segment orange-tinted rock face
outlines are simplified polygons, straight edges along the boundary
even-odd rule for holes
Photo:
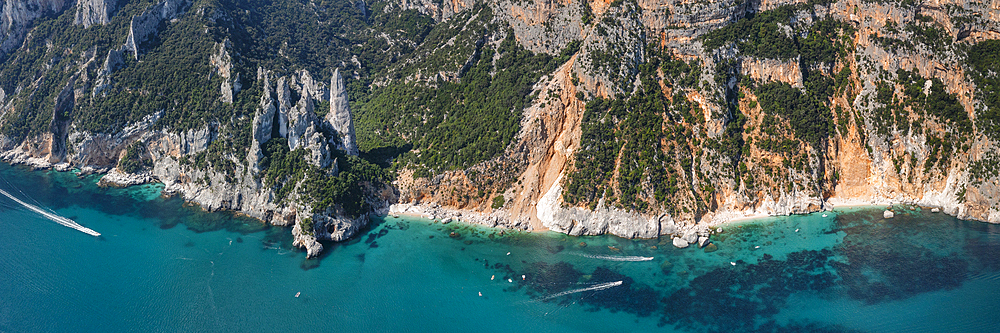
[[[712,208],[697,214],[675,213],[672,218],[681,224],[720,222],[734,217],[808,212],[826,208],[833,204],[866,204],[902,202],[941,207],[947,212],[964,217],[997,222],[1000,212],[996,174],[973,186],[965,171],[971,163],[997,154],[996,144],[977,133],[965,137],[944,165],[924,166],[933,151],[927,140],[955,131],[946,122],[922,114],[909,106],[900,106],[907,114],[902,119],[922,126],[920,132],[903,132],[899,125],[881,123],[875,115],[876,83],[888,82],[900,98],[905,87],[894,81],[898,69],[910,71],[924,78],[938,78],[947,92],[954,95],[973,121],[978,103],[975,84],[969,79],[957,47],[947,46],[945,53],[935,52],[930,45],[918,45],[912,50],[887,49],[878,38],[909,38],[903,26],[918,19],[947,33],[951,42],[969,44],[1000,37],[997,20],[985,19],[963,25],[951,23],[949,8],[964,6],[990,19],[1000,13],[998,1],[972,6],[966,1],[933,1],[912,9],[896,5],[847,0],[812,8],[815,16],[797,15],[802,25],[827,17],[849,23],[855,32],[842,38],[848,47],[834,64],[813,68],[832,76],[847,67],[850,83],[823,103],[832,110],[837,128],[822,147],[798,146],[795,156],[765,150],[752,143],[742,156],[746,169],[735,177],[717,165],[702,165],[702,174],[687,180],[695,184],[712,184],[716,190],[707,201]],[[572,172],[579,144],[584,101],[575,98],[578,92],[587,98],[629,95],[615,69],[593,71],[593,50],[624,49],[619,59],[627,68],[630,61],[642,62],[642,42],[654,43],[680,59],[704,64],[707,72],[699,79],[709,86],[683,91],[683,97],[699,106],[706,121],[690,129],[708,134],[710,139],[722,134],[729,119],[720,116],[725,108],[714,94],[722,88],[711,81],[713,67],[726,58],[737,59],[740,74],[758,82],[784,82],[802,90],[805,86],[805,74],[797,59],[783,60],[743,56],[733,50],[706,51],[699,36],[743,17],[748,9],[763,11],[806,1],[764,1],[753,4],[726,2],[670,2],[648,0],[613,6],[611,1],[587,1],[596,22],[612,16],[618,27],[581,24],[575,2],[535,2],[498,5],[506,11],[520,43],[532,50],[555,52],[552,41],[582,39],[582,52],[538,85],[543,97],[554,91],[555,99],[541,98],[525,111],[520,137],[507,152],[524,155],[515,165],[516,182],[491,188],[489,192],[504,195],[511,219],[528,219],[537,230],[544,227],[539,219],[539,201],[549,210],[570,209],[560,198],[554,205],[541,199],[553,189],[560,190],[567,174]],[[743,136],[747,143],[771,137],[761,129],[763,116],[752,89],[742,87],[737,109],[748,118]],[[489,197],[467,202],[424,194],[420,198],[458,209],[489,210]],[[424,182],[403,193],[441,193],[449,189],[476,188],[479,182],[463,179],[460,186],[439,187]],[[790,170],[784,162],[806,159],[807,172]],[[659,83],[666,98],[673,98],[676,89]],[[639,215],[653,217],[664,213],[653,207]],[[695,153],[710,156],[710,148],[693,146]],[[756,186],[748,187],[741,178],[752,174]],[[622,14],[623,9],[635,9],[636,15]],[[878,129],[886,126],[894,128],[885,134]],[[903,33],[892,33],[887,26],[894,26]],[[792,134],[784,134],[781,139],[796,139]],[[540,26],[549,31],[539,34]]]

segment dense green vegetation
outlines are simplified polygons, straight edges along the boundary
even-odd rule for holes
[[[824,139],[833,134],[834,126],[830,109],[823,103],[809,93],[805,93],[782,82],[772,82],[758,86],[756,92],[761,108],[766,114],[778,116],[788,120],[797,139],[807,142],[818,147]]]
[[[125,154],[120,161],[118,166],[119,170],[125,173],[134,173],[146,170],[152,166],[152,161],[146,156],[146,146],[142,141],[138,141],[129,145]]]
[[[792,6],[783,6],[773,10],[757,13],[750,13],[744,18],[734,23],[704,35],[704,48],[709,49],[716,49],[731,43],[735,42],[741,53],[763,58],[788,59],[796,56],[797,52],[795,40],[788,36],[782,29],[780,25],[789,26],[789,20],[796,8]]]
[[[1000,40],[987,40],[972,46],[968,52],[967,60],[971,69],[969,74],[977,86],[977,95],[983,102],[985,108],[977,113],[977,124],[981,132],[985,133],[994,140],[1000,141]]]
[[[303,218],[299,223],[300,228],[304,234],[310,235],[314,235],[314,221],[310,218]]]
[[[367,185],[375,185],[392,181],[392,176],[379,166],[357,156],[339,156],[338,160],[340,169],[338,175],[332,175],[325,171],[311,166],[306,173],[306,180],[303,184],[302,193],[306,194],[310,200],[314,213],[319,213],[339,205],[347,215],[358,216],[371,210],[364,199],[365,194],[363,187]]]
[[[82,105],[76,115],[76,122],[81,129],[96,132],[112,132],[140,120],[145,116],[163,110],[165,114],[158,125],[184,130],[204,126],[206,120],[229,120],[233,115],[231,106],[223,107],[220,93],[221,77],[213,74],[214,68],[205,60],[213,53],[216,41],[210,33],[205,33],[202,21],[193,15],[187,15],[149,43],[158,45],[149,48],[149,52],[142,54],[142,62],[136,62],[129,54],[122,54],[126,64],[110,76],[115,85],[92,99],[90,105]]]
[[[339,205],[345,213],[351,216],[358,216],[369,210],[364,199],[362,187],[366,183],[382,183],[390,181],[391,177],[383,168],[357,156],[346,156],[339,153],[335,155],[339,169],[337,173],[311,165],[306,160],[307,151],[303,149],[289,150],[287,140],[283,138],[274,138],[261,145],[264,157],[260,163],[261,172],[266,186],[272,187],[275,191],[276,200],[280,202],[287,199],[297,186],[302,186],[298,192],[304,195],[298,199],[310,204],[314,213],[320,213]]]
[[[17,101],[12,110],[4,115],[2,129],[4,134],[15,140],[20,140],[30,136],[37,135],[48,129],[54,107],[55,99],[73,76],[74,66],[79,59],[79,55],[90,49],[104,47],[115,38],[104,29],[83,29],[72,24],[74,17],[73,11],[65,11],[61,15],[44,20],[36,20],[36,25],[26,39],[23,47],[3,57],[0,63],[0,88]],[[119,18],[110,23],[108,27],[120,26],[126,22]],[[129,11],[128,7],[122,9],[123,13]]]
[[[643,211],[659,208],[688,211],[689,207],[683,207],[674,196],[685,189],[695,197],[715,191],[710,187],[692,189],[690,175],[694,170],[694,153],[690,147],[698,145],[699,137],[692,135],[691,127],[705,122],[702,111],[696,104],[689,101],[684,93],[695,86],[702,70],[696,62],[685,63],[653,46],[647,48],[648,62],[639,66],[641,82],[640,90],[624,99],[609,99],[597,98],[587,102],[582,122],[580,147],[576,151],[574,169],[565,183],[563,198],[568,204],[595,207],[602,196],[609,205]],[[667,96],[660,86],[661,79],[665,86],[674,88],[674,95]],[[700,207],[704,207],[702,201],[696,201]],[[659,78],[658,70],[665,74]],[[611,182],[614,177],[618,184]]]
[[[457,80],[436,80],[429,82],[396,83],[373,89],[369,98],[358,102],[359,147],[366,151],[412,143],[414,150],[404,155],[400,162],[418,169],[418,176],[466,167],[491,158],[502,152],[519,130],[522,110],[531,99],[531,87],[543,73],[549,73],[564,62],[579,49],[578,43],[571,43],[560,56],[536,55],[518,46],[511,31],[507,31],[504,38],[495,50],[488,44],[477,43],[477,49],[469,50],[465,59],[472,60],[460,68],[461,77]],[[426,66],[445,66],[439,70],[457,69],[449,62],[432,57],[421,63]],[[480,20],[489,20],[489,8],[484,6],[476,18]],[[440,33],[436,30],[429,33],[429,41]],[[441,64],[433,63],[440,60],[445,62]]]
[[[848,42],[844,37],[852,35],[854,30],[849,24],[828,18],[819,21],[809,26],[801,28],[795,26],[789,21],[795,12],[812,7],[804,5],[785,5],[769,11],[749,14],[744,18],[734,23],[703,35],[704,47],[710,51],[731,44],[737,47],[741,54],[762,58],[783,59],[791,59],[801,55],[802,64],[824,63],[828,64],[845,55]],[[799,30],[805,33],[803,38]]]
[[[590,101],[586,105],[582,123],[580,147],[577,152],[574,166],[575,170],[570,176],[563,194],[564,200],[571,204],[587,203],[592,206],[596,205],[596,201],[605,193],[605,189],[611,179],[617,155],[621,146],[615,138],[615,124],[611,114],[624,114],[624,103],[619,100],[607,100],[599,98]]]
[[[902,92],[898,98],[895,94],[895,89],[891,82],[880,84],[876,98],[882,104],[902,111],[902,107],[909,107],[919,115],[926,115],[933,116],[944,124],[948,124],[954,127],[960,138],[972,133],[973,125],[964,108],[958,100],[957,95],[946,92],[944,83],[936,78],[928,80],[914,72],[899,70],[897,74],[897,81],[902,87]],[[901,125],[908,129],[912,126],[904,117],[895,119],[896,123]],[[924,89],[929,82],[930,88],[925,93]],[[913,123],[914,127],[919,125]]]
[[[309,169],[309,165],[304,158],[309,154],[305,149],[299,148],[293,151],[289,150],[287,139],[283,138],[274,138],[260,145],[263,156],[260,162],[259,166],[263,174],[264,183],[275,188],[275,199],[279,201],[283,200],[305,176],[305,171]]]

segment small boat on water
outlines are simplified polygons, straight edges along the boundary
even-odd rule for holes
[[[298,298],[300,296],[301,292],[297,292],[294,297]]]

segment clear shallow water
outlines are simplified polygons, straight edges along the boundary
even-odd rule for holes
[[[456,223],[442,225],[419,219],[376,218],[367,232],[347,243],[327,244],[327,253],[319,260],[305,260],[303,252],[291,248],[288,231],[224,213],[205,213],[174,198],[160,198],[158,185],[121,189],[97,189],[95,176],[81,179],[70,173],[36,172],[0,164],[0,188],[21,194],[104,235],[95,238],[46,219],[4,199],[0,209],[0,331],[153,331],[157,332],[333,330],[344,331],[511,331],[531,329],[551,332],[692,331],[847,331],[894,332],[991,331],[1000,324],[1000,226],[903,209],[893,220],[882,220],[880,209],[857,209],[804,216],[771,218],[725,226],[725,232],[714,239],[719,251],[708,253],[696,248],[674,249],[667,240],[627,240],[614,237],[569,237],[564,235],[511,233]]]

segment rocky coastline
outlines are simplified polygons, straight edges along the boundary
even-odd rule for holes
[[[834,197],[822,202],[817,206],[815,200],[770,201],[772,204],[745,211],[719,211],[709,215],[700,223],[693,225],[678,225],[667,215],[645,217],[639,214],[601,207],[591,211],[576,209],[567,210],[547,225],[553,228],[535,230],[525,219],[519,221],[511,219],[509,212],[502,209],[495,209],[485,212],[474,210],[449,208],[433,202],[411,203],[396,203],[385,201],[381,209],[369,213],[378,216],[410,216],[423,218],[442,223],[467,223],[502,229],[508,229],[532,232],[553,231],[575,236],[610,234],[625,238],[668,238],[676,248],[694,247],[703,248],[710,244],[710,237],[716,233],[723,232],[721,227],[729,223],[758,218],[805,214],[849,207],[890,207],[898,205],[916,207],[967,219],[961,215],[965,207],[953,201],[942,201],[931,198],[924,200],[882,198],[878,199],[838,198]],[[295,245],[305,250],[310,258],[318,256],[324,249],[319,240],[344,241],[367,225],[367,215],[352,219],[329,217],[320,217],[319,227],[310,232],[303,229],[293,211],[282,219],[263,219],[262,215],[240,211],[248,216],[279,226],[291,227]],[[151,172],[145,172],[132,174],[122,172],[116,168],[97,168],[90,166],[84,166],[75,172],[79,175],[104,174],[98,182],[99,186],[125,187],[162,181]],[[65,172],[73,171],[76,166],[66,162],[52,163],[43,158],[31,156],[16,150],[9,150],[0,154],[4,162],[16,165],[25,165],[37,170],[52,169]],[[190,187],[166,187],[165,194],[178,194],[210,211],[221,209],[208,200],[200,200],[198,195],[191,195],[211,188],[203,188],[193,191]],[[644,230],[644,224],[635,221],[647,221],[645,224],[655,224],[660,228],[652,232]],[[1000,223],[1000,216],[993,216],[984,222]],[[618,224],[613,228],[608,228],[609,222]],[[784,201],[784,205],[773,204]]]
[[[280,198],[273,186],[262,180],[263,146],[273,139],[285,139],[289,150],[304,149],[307,164],[336,175],[345,159],[361,154],[345,77],[356,76],[360,65],[348,65],[346,60],[325,62],[321,77],[304,69],[283,69],[241,68],[241,58],[228,37],[212,42],[211,71],[221,95],[218,102],[231,106],[247,81],[255,84],[248,112],[232,122],[250,127],[249,138],[230,151],[211,151],[222,166],[208,166],[190,161],[208,154],[213,144],[247,128],[234,129],[213,120],[177,129],[159,127],[164,111],[156,112],[111,134],[79,131],[69,116],[76,102],[95,98],[116,85],[110,79],[125,65],[141,61],[145,47],[164,24],[193,13],[225,21],[224,13],[214,16],[186,0],[164,0],[153,3],[123,23],[129,28],[123,44],[83,54],[54,100],[48,131],[18,141],[0,134],[0,159],[8,163],[65,171],[79,168],[80,175],[101,174],[100,186],[126,187],[153,182],[163,182],[165,194],[176,194],[208,211],[233,210],[276,226],[290,227],[296,243],[312,259],[324,250],[320,241],[344,241],[367,227],[369,215],[411,215],[436,220],[536,232],[548,230],[576,236],[610,234],[626,238],[668,238],[678,248],[707,246],[719,225],[743,219],[811,213],[840,207],[905,205],[926,207],[963,219],[1000,223],[1000,175],[972,175],[972,165],[996,158],[999,144],[976,130],[950,157],[931,142],[956,132],[945,122],[919,116],[926,131],[885,130],[874,115],[890,106],[875,100],[882,89],[893,100],[904,95],[876,86],[883,77],[906,71],[926,80],[923,96],[939,81],[973,120],[981,105],[956,53],[919,49],[899,54],[873,40],[891,26],[914,18],[945,22],[950,16],[939,8],[906,9],[890,4],[842,1],[801,10],[792,20],[808,23],[825,18],[844,23],[861,32],[844,36],[846,57],[818,68],[802,68],[801,56],[781,60],[742,55],[733,46],[706,50],[700,37],[747,15],[801,2],[711,2],[694,6],[649,2],[608,4],[587,2],[589,13],[618,23],[612,26],[585,23],[577,6],[549,6],[540,2],[490,1],[498,24],[505,25],[524,49],[554,55],[574,41],[580,49],[533,85],[522,113],[519,133],[498,155],[464,170],[439,171],[430,177],[413,177],[414,170],[404,169],[395,183],[365,187],[365,201],[373,211],[353,217],[334,207],[316,214],[298,182],[288,196]],[[637,206],[612,201],[621,191],[614,176],[595,205],[566,203],[563,189],[579,155],[588,102],[638,91],[636,74],[654,30],[669,59],[698,65],[697,88],[670,85],[659,67],[656,84],[666,98],[684,99],[691,121],[674,120],[676,109],[661,114],[698,141],[678,141],[686,167],[673,176],[675,197],[656,198],[647,183],[630,189],[653,204]],[[724,157],[707,143],[719,144],[728,135],[743,135],[745,140],[800,139],[762,133],[764,114],[753,88],[738,87],[734,77],[720,82],[709,72],[720,68],[730,59],[735,72],[750,79],[804,88],[813,72],[846,73],[841,91],[821,102],[846,118],[818,149],[798,142],[788,155],[748,143],[739,158]],[[44,0],[41,6],[13,6],[25,1],[8,1],[2,18],[0,54],[18,48],[33,20],[77,6],[74,24],[89,27],[108,25],[117,11],[129,9],[109,0]],[[476,0],[453,2],[413,1],[402,4],[444,22],[475,6]],[[996,20],[964,26],[946,34],[949,39],[995,37]],[[0,90],[0,116],[13,110],[22,92],[38,88],[37,83]],[[137,146],[148,166],[132,174],[122,170],[129,148]],[[737,134],[725,132],[732,119],[723,103],[736,104],[747,119]],[[598,54],[621,62],[616,70],[593,70]],[[479,38],[479,47],[506,39],[505,32]],[[993,13],[997,10],[958,0],[967,10]],[[736,101],[719,101],[718,92],[742,96]],[[614,159],[614,170],[629,162],[621,152]],[[440,72],[434,77],[458,79],[460,73]],[[554,30],[548,23],[565,22]]]

